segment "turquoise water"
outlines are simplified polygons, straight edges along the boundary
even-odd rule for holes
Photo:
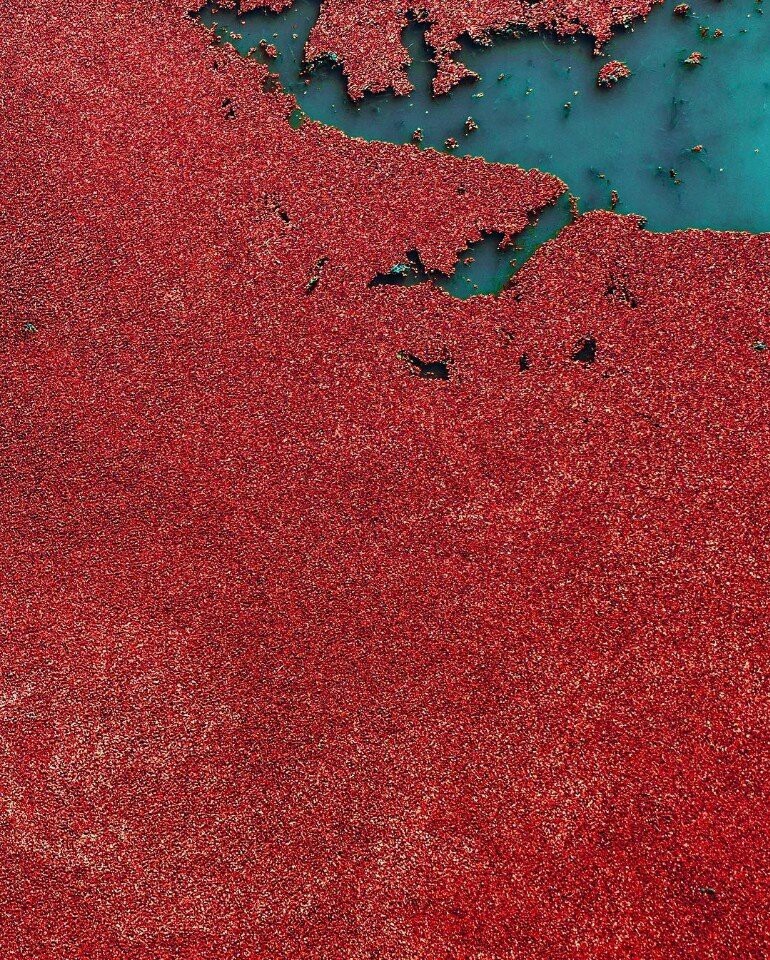
[[[423,146],[444,150],[445,139],[453,136],[460,144],[454,152],[541,169],[558,175],[580,199],[580,210],[609,207],[612,189],[619,194],[618,212],[634,212],[646,217],[649,229],[664,231],[693,227],[770,231],[770,19],[756,0],[695,0],[688,18],[675,17],[670,0],[628,30],[621,30],[605,48],[606,59],[591,56],[592,42],[585,38],[560,42],[551,36],[497,37],[492,48],[465,44],[460,57],[481,78],[436,99],[431,96],[432,67],[421,26],[409,25],[403,36],[414,62],[408,71],[415,90],[408,98],[379,93],[354,104],[348,99],[340,67],[325,62],[302,76],[303,47],[318,13],[318,0],[298,0],[290,10],[278,15],[257,11],[244,15],[207,8],[200,18],[245,55],[263,39],[276,45],[280,56],[268,63],[308,116],[358,137],[406,144],[418,126],[423,132]],[[521,235],[518,250],[498,251],[493,237],[468,250],[475,262],[464,266],[461,258],[456,274],[441,285],[457,296],[498,291],[519,264],[569,219],[566,200]],[[595,75],[607,58],[626,61],[633,75],[610,90],[598,89]],[[681,62],[695,49],[705,55],[701,67],[688,67]],[[480,128],[467,135],[463,126],[471,116]],[[700,36],[700,27],[708,28],[708,38]],[[712,37],[718,27],[725,36]]]

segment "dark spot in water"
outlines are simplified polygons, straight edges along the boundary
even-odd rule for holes
[[[668,129],[673,130],[679,123],[681,115],[681,110],[685,105],[685,100],[676,97],[672,97],[670,105],[668,124]]]
[[[639,305],[636,297],[631,293],[626,283],[612,278],[606,290],[606,296],[626,305],[631,308],[635,308]]]
[[[509,293],[515,303],[521,303],[523,296],[520,285],[519,278],[515,275],[510,277],[505,284],[503,289]]]
[[[431,361],[425,361],[406,351],[399,351],[397,357],[408,364],[414,374],[425,379],[448,380],[450,375],[449,366],[452,362],[451,359]]]
[[[305,293],[308,294],[312,293],[316,288],[320,280],[323,268],[328,261],[328,257],[324,256],[316,262],[313,273],[305,287]]]
[[[267,194],[263,194],[261,198],[262,200],[270,211],[278,216],[283,222],[287,224],[291,221],[288,213],[282,205],[279,197],[274,194]]]
[[[425,378],[432,379],[449,380],[449,370],[447,362],[443,361],[432,361],[424,364],[418,374]]]
[[[519,371],[524,372],[530,369],[531,365],[530,359],[527,354],[522,354],[519,359]]]
[[[589,336],[583,339],[576,350],[571,356],[571,360],[588,365],[593,363],[596,359],[597,351],[597,345],[596,341],[593,337]]]

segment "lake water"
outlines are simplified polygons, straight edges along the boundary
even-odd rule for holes
[[[621,29],[605,48],[606,57],[594,58],[589,39],[559,41],[549,36],[497,37],[492,48],[465,44],[460,58],[481,77],[439,98],[431,96],[433,69],[421,26],[409,25],[403,36],[414,62],[408,71],[415,90],[408,98],[379,93],[356,103],[349,101],[340,68],[326,62],[312,70],[309,85],[301,74],[304,43],[318,14],[318,0],[301,0],[279,15],[257,11],[244,15],[206,8],[200,18],[245,55],[263,39],[276,45],[280,55],[269,64],[307,116],[364,139],[408,143],[416,127],[423,129],[423,146],[443,150],[448,136],[459,142],[456,152],[553,172],[567,183],[570,192],[580,197],[580,210],[609,207],[612,189],[619,193],[618,211],[646,216],[648,229],[666,231],[690,227],[770,231],[770,18],[756,0],[695,0],[687,18],[675,17],[670,0],[628,30]],[[473,246],[474,264],[459,263],[455,275],[440,284],[458,297],[499,290],[518,265],[569,220],[566,198],[519,237],[520,250],[497,251],[495,237]],[[608,58],[627,62],[633,75],[610,90],[597,88],[596,74]],[[682,61],[695,49],[705,56],[700,67],[687,67]],[[480,128],[467,135],[463,127],[470,116]]]

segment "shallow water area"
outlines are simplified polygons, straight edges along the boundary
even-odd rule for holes
[[[465,43],[458,57],[480,76],[437,99],[430,94],[433,70],[422,27],[412,23],[403,34],[413,62],[408,72],[415,89],[408,98],[379,93],[355,104],[348,97],[341,69],[327,60],[302,74],[304,44],[319,11],[315,0],[300,0],[279,15],[258,11],[244,15],[206,8],[200,18],[245,55],[263,40],[277,45],[278,57],[267,62],[307,116],[364,139],[408,143],[417,127],[422,130],[422,146],[443,150],[450,136],[459,144],[453,152],[540,169],[560,176],[580,199],[580,210],[610,207],[612,191],[618,191],[618,211],[643,215],[650,230],[667,231],[691,227],[770,232],[770,180],[765,173],[770,151],[770,16],[763,16],[761,2],[698,0],[685,18],[676,16],[668,2],[611,39],[602,57],[593,57],[589,38],[563,41],[544,35],[496,36],[491,48]],[[462,255],[455,275],[441,285],[457,296],[499,291],[519,263],[569,220],[566,202],[542,214],[539,224],[520,235],[518,249],[498,250],[492,237],[468,251],[474,262],[464,265]],[[633,75],[610,89],[600,89],[595,81],[600,67],[610,59],[626,61]],[[701,66],[687,66],[683,60],[696,49],[704,55]],[[479,128],[466,132],[469,116]]]

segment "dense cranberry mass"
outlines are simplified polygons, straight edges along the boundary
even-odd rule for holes
[[[561,36],[572,36],[581,33],[593,36],[598,50],[611,37],[613,28],[648,14],[657,0],[492,0],[340,0],[321,0],[320,16],[309,37],[305,55],[309,61],[331,55],[342,61],[350,96],[359,100],[366,91],[379,92],[392,88],[397,94],[407,94],[413,89],[406,72],[411,59],[401,37],[409,16],[429,25],[425,40],[433,50],[436,70],[433,86],[435,94],[445,94],[460,81],[475,75],[454,56],[461,50],[459,39],[465,35],[479,43],[489,43],[494,33],[510,29],[530,31],[549,30]],[[291,6],[293,0],[224,0],[219,6],[236,6],[242,13],[259,7],[279,11]],[[197,0],[202,7],[207,0]]]
[[[554,177],[401,147],[365,144],[309,122],[291,129],[289,100],[262,90],[265,69],[229,54],[176,10],[152,3],[41,3],[8,10],[1,43],[5,78],[1,280],[3,644],[0,648],[0,938],[3,960],[335,960],[457,960],[659,958],[731,960],[768,957],[767,479],[770,237],[704,232],[648,234],[636,218],[590,213],[540,250],[501,297],[454,300],[428,283],[409,288],[367,284],[415,249],[426,266],[449,269],[458,249],[487,229],[511,233],[564,188]]]

